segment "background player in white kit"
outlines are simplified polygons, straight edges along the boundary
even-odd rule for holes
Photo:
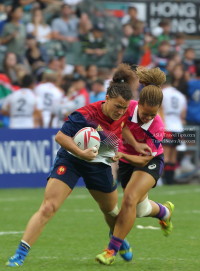
[[[51,70],[48,70],[44,72],[43,79],[43,83],[39,84],[35,89],[35,93],[42,101],[42,110],[43,122],[44,128],[48,128],[49,126],[50,121],[51,117],[52,106],[54,102],[60,101],[63,96],[63,92],[56,86],[57,80],[57,73]],[[54,120],[52,126],[54,127]],[[57,121],[56,119],[55,122]]]
[[[61,87],[64,91],[64,97],[61,97],[63,98],[54,102],[53,103],[51,110],[51,116],[49,124],[49,127],[52,127],[52,124],[55,117],[56,119],[56,124],[54,121],[54,128],[56,127],[60,128],[63,125],[64,121],[64,120],[67,115],[66,113],[69,112],[67,108],[68,104],[70,103],[69,99],[69,95],[70,89],[72,85],[72,83],[70,82],[66,82],[66,83],[61,86]],[[71,113],[73,111],[72,109]]]
[[[165,160],[164,169],[164,181],[168,184],[172,184],[174,180],[174,173],[177,160],[177,152],[176,147],[181,144],[181,134],[183,131],[183,122],[186,116],[187,105],[187,101],[184,95],[179,91],[176,88],[172,87],[170,83],[166,82],[163,87],[163,104],[162,102],[163,119],[165,126],[165,137],[163,141],[164,155],[164,162]]]
[[[23,79],[22,80],[22,88],[8,96],[5,101],[2,108],[2,114],[5,115],[10,116],[10,126],[9,128],[23,129],[32,128],[40,126],[42,127],[43,125],[42,116],[41,109],[42,111],[42,106],[41,101],[33,92],[34,87],[35,85],[34,78],[30,75],[25,75]]]
[[[64,121],[64,119],[74,111],[86,105],[86,101],[85,96],[81,94],[76,96],[73,94],[77,92],[76,91],[73,85],[72,81],[66,81],[65,83],[60,86],[64,90],[65,96],[53,103],[53,105],[51,109],[51,118],[49,123],[49,127],[59,128],[63,125]],[[54,120],[54,126],[52,125]]]

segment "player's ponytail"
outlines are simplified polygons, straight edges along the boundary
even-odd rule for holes
[[[119,94],[124,100],[128,101],[132,99],[133,97],[133,95],[134,85],[137,80],[136,74],[135,73],[128,64],[120,64],[117,69],[109,86],[107,90],[107,96],[108,94],[110,98],[116,98]]]
[[[158,68],[148,69],[140,67],[137,67],[136,72],[136,73],[139,78],[139,82],[145,86],[140,93],[139,104],[144,105],[145,103],[150,106],[157,106],[157,105],[161,106],[163,98],[162,87],[161,89],[162,84],[166,81],[166,77],[165,73]]]

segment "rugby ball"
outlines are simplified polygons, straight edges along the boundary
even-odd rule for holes
[[[94,128],[90,127],[86,127],[78,131],[74,137],[74,141],[77,146],[81,149],[84,150],[90,148],[94,148],[94,151],[96,151],[99,149],[100,145],[100,138],[99,134]]]

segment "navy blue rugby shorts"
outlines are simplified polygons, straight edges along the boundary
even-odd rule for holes
[[[101,192],[108,193],[113,192],[117,187],[117,185],[113,178],[111,166],[107,165],[103,163],[91,163],[80,159],[68,153],[64,156],[57,156],[52,167],[49,175],[47,179],[51,178],[55,178],[65,183],[72,189],[75,187],[80,177],[83,177],[87,189],[92,190],[96,190]]]

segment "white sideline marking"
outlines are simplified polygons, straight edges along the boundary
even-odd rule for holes
[[[163,261],[163,260],[163,258],[151,257],[153,258],[138,258],[138,260],[158,260],[161,261],[159,260]],[[185,261],[185,259],[180,259],[182,258],[176,259],[178,258],[174,259],[175,260],[181,261]],[[164,260],[168,260],[166,261],[171,260],[172,260],[172,258],[165,258]]]
[[[23,231],[10,231],[6,232],[0,232],[0,235],[5,235],[14,234],[12,235],[16,234],[20,234],[25,232]]]
[[[189,210],[187,211],[183,212],[185,213],[191,213],[200,214],[200,210]]]
[[[20,197],[18,198],[6,198],[0,199],[0,202],[9,202],[22,201],[26,201],[30,200],[30,196],[29,198],[27,197]]]
[[[43,259],[58,259],[58,257],[54,256],[41,256],[43,257],[38,257],[36,258]]]
[[[74,260],[77,261],[77,260],[80,261],[89,260],[94,258],[92,257],[85,257],[81,258],[75,257],[70,259]],[[39,259],[58,259],[61,257],[53,256],[55,257],[51,256],[44,256],[40,257],[36,257]]]
[[[195,213],[200,213],[200,210],[193,210],[190,212]]]
[[[75,257],[71,259],[77,261],[82,261],[87,260],[94,259],[94,257],[85,257],[81,258]]]
[[[196,193],[200,193],[200,188],[198,188],[191,190],[187,190],[169,191],[159,192],[159,195],[174,195],[179,194]],[[0,202],[7,202],[24,201],[28,201],[35,200],[35,197],[32,198],[28,197],[20,198],[21,197],[17,198],[6,198],[0,199]],[[92,198],[92,196],[88,194],[89,195],[83,195],[79,194],[81,195],[70,195],[67,200],[70,199],[85,199]],[[123,193],[120,193],[118,194],[119,198],[123,197]],[[158,194],[153,192],[154,193],[150,193],[153,195]]]
[[[147,260],[151,261],[152,260],[156,260],[163,261],[163,258],[155,257],[149,258],[151,257],[147,258],[139,257],[141,258],[137,258],[137,260],[144,261],[142,260]],[[76,257],[72,258],[70,258],[74,261],[82,261],[94,259],[94,257],[85,257],[81,258]],[[35,258],[42,259],[60,259],[60,257],[50,256],[44,256],[42,257],[37,257]],[[180,259],[173,259],[176,260],[181,261],[185,261],[185,259],[178,258]],[[165,258],[165,260],[172,260],[172,258]],[[123,261],[123,259],[121,258],[118,259]]]
[[[173,195],[180,194],[195,193],[199,193],[200,191],[200,189],[198,188],[191,190],[186,190],[170,191],[159,192],[159,195]],[[118,196],[119,197],[123,197],[123,193],[119,193]],[[158,194],[156,193],[150,193],[153,195]]]
[[[67,198],[70,199],[81,199],[92,198],[92,196],[88,195],[71,195]]]
[[[95,210],[93,209],[72,209],[74,210],[70,209],[63,209],[59,211],[64,212],[68,212],[68,211],[72,212],[70,211],[75,212],[84,212],[88,213],[95,212]]]
[[[156,230],[160,230],[160,228],[151,226],[147,226],[137,225],[136,228],[141,229],[147,229]]]

